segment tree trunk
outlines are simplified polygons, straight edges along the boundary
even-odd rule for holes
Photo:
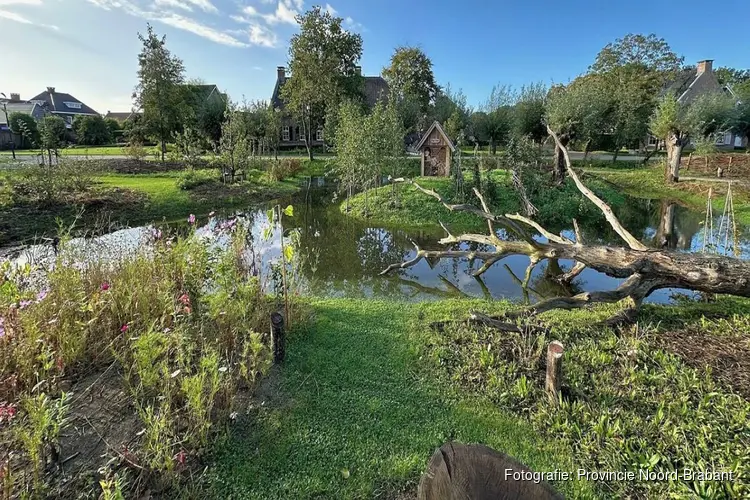
[[[560,183],[564,180],[566,172],[566,164],[564,155],[559,145],[556,145],[555,150],[553,172],[553,180],[558,183]],[[560,137],[561,146],[567,147],[570,139],[567,134],[562,134]]]
[[[491,139],[490,144],[490,149],[491,155],[495,155],[496,153],[496,144],[494,139]]]
[[[666,139],[667,157],[667,167],[665,173],[666,181],[670,183],[676,183],[679,181],[679,177],[681,161],[681,156],[684,144],[681,138],[674,134],[672,134]]]
[[[620,146],[616,146],[613,153],[612,159],[612,163],[614,163],[616,162],[619,155]]]
[[[584,149],[584,153],[583,160],[585,161],[587,160],[590,153],[591,140],[588,140],[585,145]]]

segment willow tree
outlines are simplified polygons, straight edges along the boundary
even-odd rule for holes
[[[599,208],[610,226],[623,241],[623,246],[588,245],[582,238],[575,219],[575,240],[550,232],[531,218],[517,214],[491,214],[483,196],[475,190],[481,208],[468,204],[450,204],[439,194],[410,181],[417,190],[440,201],[447,210],[472,213],[488,223],[488,234],[453,234],[446,228],[447,236],[439,240],[442,245],[454,245],[464,243],[485,245],[486,249],[476,250],[464,250],[451,248],[444,250],[423,250],[417,246],[415,256],[408,261],[392,264],[380,274],[384,274],[416,265],[423,259],[464,258],[481,260],[484,264],[472,274],[479,277],[495,264],[510,255],[526,255],[530,260],[522,285],[527,288],[533,269],[542,261],[559,259],[575,261],[575,266],[556,277],[562,283],[569,283],[585,269],[590,268],[614,278],[624,279],[614,290],[585,292],[569,297],[557,297],[543,300],[522,310],[499,317],[490,317],[477,313],[472,315],[471,320],[501,329],[518,331],[519,326],[507,320],[522,317],[529,317],[555,309],[575,309],[598,303],[625,302],[625,308],[607,323],[612,325],[632,321],[636,317],[640,304],[654,291],[666,288],[679,288],[702,292],[750,297],[750,262],[730,257],[649,248],[630,233],[622,224],[609,206],[584,185],[571,166],[567,148],[561,142],[558,134],[548,127],[548,132],[562,152],[567,172],[583,195]],[[536,238],[539,233],[544,239]]]
[[[667,153],[667,162],[665,170],[665,177],[667,182],[674,183],[678,182],[681,163],[681,157],[684,147],[688,145],[692,139],[696,140],[708,137],[718,132],[722,132],[731,127],[731,122],[735,112],[735,104],[733,98],[721,92],[702,95],[691,101],[681,101],[672,94],[665,95],[659,103],[649,123],[650,129],[652,134],[665,142]]]

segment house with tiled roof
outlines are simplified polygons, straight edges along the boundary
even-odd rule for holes
[[[299,125],[289,113],[285,113],[282,122],[282,132],[280,148],[305,147],[305,136]],[[381,76],[363,76],[363,98],[368,107],[373,107],[381,99],[387,98],[388,92],[388,84]],[[271,98],[271,103],[274,108],[283,112],[287,106],[281,96],[281,90],[288,79],[285,66],[278,66],[277,71],[277,78]],[[312,146],[324,146],[323,128],[322,124],[317,130],[312,141]],[[361,77],[361,67],[357,66],[356,71]]]
[[[16,148],[24,144],[24,139],[18,134],[12,134],[7,120],[15,113],[20,113],[28,115],[32,117],[36,120],[40,120],[44,115],[44,109],[36,103],[21,100],[19,94],[10,94],[10,99],[0,99],[0,149],[7,149],[11,147],[11,142],[15,143]]]
[[[683,69],[664,89],[664,94],[670,93],[676,96],[679,103],[689,103],[700,96],[710,93],[724,93],[734,96],[731,88],[720,83],[713,70],[713,60],[702,60],[697,63],[696,67]],[[728,131],[717,133],[715,143],[717,147],[728,149],[746,147],[746,138]],[[651,137],[649,145],[654,145],[657,141]]]
[[[64,119],[68,129],[72,128],[73,120],[79,116],[95,116],[100,114],[78,99],[67,93],[57,92],[55,87],[47,87],[46,91],[39,94],[29,101],[39,105],[44,108],[50,113]]]
[[[107,119],[112,119],[122,124],[132,119],[136,116],[141,115],[141,113],[137,112],[128,111],[124,112],[114,112],[108,111],[104,118]]]

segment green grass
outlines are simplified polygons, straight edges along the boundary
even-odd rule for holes
[[[436,310],[466,313],[469,302],[441,302],[439,308],[368,300],[335,299],[314,301],[315,322],[309,329],[295,331],[288,344],[287,359],[279,372],[272,376],[273,383],[262,392],[268,399],[237,424],[230,440],[218,450],[210,477],[217,498],[277,499],[334,498],[390,498],[415,492],[417,483],[433,451],[448,439],[469,443],[481,442],[517,457],[536,470],[571,469],[574,465],[569,449],[553,439],[541,439],[530,426],[479,395],[466,396],[446,378],[436,378],[435,367],[423,355],[425,345],[434,334],[415,318],[422,309],[434,317]],[[591,493],[591,484],[575,482],[556,485],[579,499]]]
[[[73,155],[74,156],[85,156],[89,155],[94,156],[120,156],[125,154],[121,146],[74,146],[76,147],[63,148],[59,150],[59,154],[65,156]],[[25,150],[16,150],[16,156],[34,156],[40,153],[37,149],[30,150]],[[10,151],[5,150],[0,152],[0,156],[9,156],[13,153]]]
[[[714,211],[720,214],[724,207],[727,184],[719,182],[684,180],[676,184],[665,183],[662,166],[654,166],[626,169],[586,168],[585,171],[601,178],[621,188],[627,193],[639,197],[648,198],[671,199],[696,210],[705,212],[707,194],[710,188],[714,189],[713,205]],[[745,188],[734,186],[733,191],[736,220],[743,225],[750,225],[750,192]]]

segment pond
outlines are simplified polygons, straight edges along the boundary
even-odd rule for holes
[[[587,268],[569,287],[563,287],[553,279],[553,275],[573,266],[571,261],[545,262],[534,268],[528,293],[524,294],[518,278],[524,275],[528,262],[526,256],[510,256],[497,263],[479,278],[470,274],[482,265],[481,261],[470,262],[466,259],[435,261],[423,260],[413,267],[384,276],[379,275],[388,265],[413,258],[416,253],[412,241],[424,249],[436,250],[444,248],[436,242],[445,234],[440,228],[419,230],[382,227],[342,215],[322,181],[307,184],[313,187],[306,194],[288,202],[294,205],[294,216],[283,220],[285,235],[295,231],[299,236],[294,258],[301,293],[324,297],[370,297],[417,301],[453,297],[480,297],[535,301],[552,296],[570,295],[581,292],[613,289],[620,281]],[[702,251],[704,244],[705,215],[688,209],[668,200],[651,200],[630,197],[618,216],[627,228],[649,246],[670,248],[679,251]],[[139,227],[114,232],[98,238],[73,240],[73,245],[84,253],[94,252],[102,258],[110,259],[149,244],[153,227]],[[251,225],[257,258],[265,268],[280,257],[279,233],[275,233],[268,242],[261,243],[263,230],[269,225],[265,210],[254,209],[244,213],[222,214],[199,226],[198,231],[208,237],[216,226],[231,217],[238,217]],[[621,243],[602,217],[582,224],[583,239],[588,243]],[[51,259],[53,253],[50,245],[35,245],[8,256],[20,263],[42,263]],[[738,228],[737,251],[742,258],[750,258],[750,228]],[[675,290],[665,289],[653,293],[648,302],[669,303]],[[573,239],[573,228],[549,226]],[[714,247],[717,252],[727,252],[725,241],[718,241]],[[713,222],[715,234],[721,224],[718,216]],[[467,244],[456,248],[469,249]],[[472,248],[481,251],[481,244]]]

